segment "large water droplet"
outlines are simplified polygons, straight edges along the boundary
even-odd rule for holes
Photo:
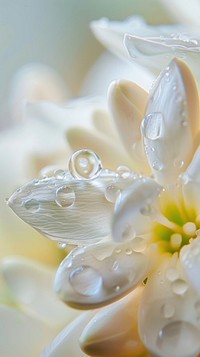
[[[102,287],[103,281],[102,276],[93,268],[89,266],[80,266],[70,273],[70,282],[74,290],[78,293],[85,296],[93,296],[97,294],[98,294]]]
[[[175,321],[168,324],[161,329],[158,336],[157,341],[157,346],[160,350],[163,356],[171,356],[176,357],[191,356],[195,355],[198,351],[199,345],[199,332],[197,328],[189,322],[183,321]]]
[[[73,190],[68,186],[63,186],[58,189],[57,189],[56,193],[56,197],[55,201],[58,205],[59,206],[65,208],[72,206],[75,201],[75,194]]]
[[[161,310],[161,312],[164,317],[165,318],[169,318],[173,317],[175,312],[175,308],[173,304],[169,303],[164,303],[166,304],[162,305]]]
[[[188,289],[188,287],[187,283],[183,280],[182,279],[179,279],[175,280],[172,284],[172,289],[174,293],[178,295],[182,295],[185,294]]]
[[[90,180],[96,178],[100,173],[102,169],[102,164],[100,159],[96,153],[90,150],[89,150],[83,149],[85,150],[80,150],[74,153],[71,157],[68,164],[69,170],[72,176],[77,179],[82,180]]]
[[[121,191],[120,190],[115,184],[112,184],[108,186],[105,191],[105,196],[108,201],[114,203],[120,195]]]
[[[130,177],[131,175],[131,171],[129,167],[125,166],[122,165],[122,166],[117,167],[117,170],[116,170],[119,175],[123,178],[125,179]]]
[[[27,210],[33,213],[37,212],[39,210],[40,206],[39,202],[37,200],[33,199],[30,199],[26,201],[24,205]]]
[[[162,113],[157,112],[153,112],[155,113],[148,114],[143,120],[141,127],[143,136],[148,139],[153,140],[157,140],[161,135],[162,128],[163,122],[163,117]]]
[[[172,282],[178,279],[179,275],[179,274],[176,268],[171,267],[167,269],[166,272],[166,276],[168,280]]]

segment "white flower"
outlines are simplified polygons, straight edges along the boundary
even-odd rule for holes
[[[121,300],[97,313],[81,334],[80,341],[83,352],[91,356],[113,356],[118,357],[148,355],[145,346],[151,354],[163,357],[185,357],[196,356],[200,351],[200,340],[199,309],[200,303],[199,268],[200,239],[197,234],[200,227],[199,210],[199,169],[200,151],[198,147],[199,133],[199,95],[195,80],[190,70],[184,62],[174,59],[160,75],[154,85],[147,100],[147,94],[129,81],[119,81],[111,85],[109,96],[110,106],[116,122],[116,126],[127,151],[137,158],[136,164],[141,166],[138,174],[125,167],[118,168],[117,172],[103,169],[99,158],[93,151],[84,149],[73,154],[69,163],[69,171],[62,172],[61,176],[32,181],[23,186],[12,195],[8,203],[18,216],[48,237],[59,242],[77,245],[61,264],[56,275],[55,288],[62,300],[71,306],[86,309],[96,308]],[[79,336],[85,321],[83,316],[79,326],[79,320],[67,328],[44,353],[44,356],[52,356],[59,352],[63,354],[63,349],[77,331]],[[73,355],[81,355],[76,340]],[[91,316],[85,315],[86,322]]]

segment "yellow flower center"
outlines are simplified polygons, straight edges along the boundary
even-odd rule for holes
[[[160,205],[160,211],[154,215],[153,220],[154,220],[152,232],[152,241],[157,243],[162,251],[170,253],[179,252],[184,245],[189,244],[190,240],[196,238],[198,231],[200,227],[200,217],[197,213],[195,209],[190,209],[186,208],[182,195],[176,195],[177,191],[174,196],[178,199],[176,201],[169,192],[166,191],[161,194],[159,205]]]

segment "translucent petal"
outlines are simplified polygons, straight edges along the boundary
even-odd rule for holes
[[[138,320],[137,322],[138,307],[143,289],[137,288],[134,292],[130,294],[125,298],[118,302],[110,306],[100,310],[91,320],[85,328],[80,338],[80,344],[83,351],[90,356],[101,357],[121,357],[144,356],[148,355],[138,335]]]
[[[66,357],[66,354],[71,357],[71,356],[76,357],[83,357],[85,356],[82,352],[79,345],[79,338],[82,332],[82,331],[91,318],[93,317],[96,312],[87,312],[82,314],[70,324],[58,335],[56,337],[47,347],[41,354],[40,357]]]
[[[141,338],[151,355],[155,356],[164,357],[172,356],[175,357],[194,357],[199,353],[200,347],[200,331],[199,320],[200,314],[196,307],[198,303],[199,299],[196,293],[190,288],[174,255],[172,258],[162,256],[161,266],[148,279],[143,298],[141,302],[139,314],[139,332]]]
[[[190,244],[189,245],[185,245],[181,250],[180,256],[180,260],[184,268],[186,274],[190,282],[193,286],[198,292],[200,295],[200,281],[199,277],[200,273],[200,239],[199,237],[193,240],[192,240]]]
[[[72,177],[67,170],[62,177],[52,177],[39,180],[33,180],[20,188],[9,199],[8,204],[18,216],[37,230],[51,239],[61,242],[66,243],[80,244],[99,241],[110,233],[110,223],[114,205],[112,200],[107,198],[107,190],[110,186],[119,191],[131,184],[134,180],[133,175],[126,179],[113,172],[107,171],[102,171],[100,176],[92,180],[79,180]]]
[[[161,74],[155,84],[150,94],[146,115],[142,124],[142,131],[145,149],[148,160],[156,177],[161,184],[167,184],[174,183],[178,176],[187,166],[190,161],[194,151],[194,136],[198,129],[199,107],[199,99],[195,80],[187,66],[179,60],[175,59],[169,65]]]
[[[141,155],[137,157],[137,154],[134,150],[135,146],[141,144],[141,135],[140,128],[141,122],[144,116],[145,109],[147,101],[147,92],[139,86],[132,82],[127,80],[121,80],[112,83],[109,88],[108,95],[109,102],[110,106],[115,122],[118,132],[124,146],[127,150],[128,154],[133,156],[134,161],[139,168],[148,171],[148,169],[144,154],[141,147]]]
[[[20,307],[31,315],[35,316],[39,319],[41,319],[54,328],[57,329],[64,326],[68,322],[75,318],[78,314],[78,311],[68,308],[62,304],[53,291],[52,287],[55,274],[54,269],[49,268],[46,266],[32,262],[23,258],[9,257],[11,258],[4,258],[2,262],[3,273],[7,284],[16,302],[22,306]]]
[[[147,178],[142,178],[127,189],[123,193],[120,200],[117,201],[114,214],[112,226],[112,233],[113,239],[117,242],[132,238],[135,235],[148,232],[151,226],[151,222],[152,205],[162,190],[162,187],[156,183],[153,179]]]
[[[108,304],[122,297],[132,290],[146,277],[149,266],[149,260],[144,252],[136,252],[138,240],[134,240],[127,243],[120,244],[104,243],[86,247],[74,249],[65,259],[61,264],[57,272],[55,280],[55,289],[62,300],[71,306],[82,309],[89,309]]]
[[[54,336],[55,332],[42,322],[31,317],[27,316],[23,313],[14,309],[3,306],[0,306],[0,321],[1,339],[0,350],[1,356],[6,357],[14,357],[18,356],[23,357],[33,357],[38,356],[47,343],[49,343]]]

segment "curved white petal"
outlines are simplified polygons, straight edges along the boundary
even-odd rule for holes
[[[147,157],[149,162],[156,177],[161,184],[167,184],[174,183],[180,173],[186,168],[192,157],[194,149],[194,139],[199,127],[199,99],[195,80],[186,64],[175,58],[161,74],[155,84],[150,94],[146,115],[142,124],[142,132],[144,139],[144,144]]]
[[[142,233],[146,233],[149,231],[151,224],[151,206],[162,191],[162,187],[156,183],[153,179],[147,178],[143,178],[131,186],[126,190],[122,194],[120,199],[117,201],[113,218],[112,227],[112,236],[115,241],[119,242],[134,237],[134,236]]]
[[[145,158],[144,154],[141,146],[141,156],[136,151],[136,147],[143,144],[141,144],[141,135],[140,128],[141,122],[144,116],[148,93],[144,89],[132,82],[127,80],[121,80],[111,83],[108,92],[108,98],[110,106],[115,122],[118,132],[124,146],[127,150],[128,154],[132,156],[136,166],[143,170],[148,172],[148,167]]]
[[[199,298],[195,292],[190,287],[182,274],[181,268],[173,256],[171,259],[163,256],[160,267],[149,277],[147,283],[141,304],[139,314],[139,332],[142,340],[147,348],[153,356],[166,357],[194,357],[199,353],[200,347],[200,332],[199,319],[200,315],[199,310]]]
[[[59,177],[51,177],[39,180],[33,180],[20,188],[9,199],[8,204],[18,216],[37,230],[51,239],[64,243],[81,244],[99,241],[110,233],[111,218],[114,206],[113,203],[120,191],[129,185],[134,181],[135,176],[132,174],[126,179],[114,172],[110,171],[102,170],[100,175],[96,178],[91,180],[82,180],[73,178],[68,170]]]
[[[130,294],[125,298],[114,304],[101,310],[95,315],[84,329],[80,338],[80,344],[83,351],[90,356],[101,357],[109,357],[113,356],[118,357],[130,357],[134,356],[136,357],[149,355],[148,354],[140,340],[138,333],[138,322],[137,318],[138,312],[138,307],[143,289],[138,287],[134,292]]]
[[[87,312],[82,314],[63,330],[49,345],[41,354],[40,357],[64,357],[68,356],[79,357],[83,357],[85,356],[82,352],[79,345],[79,338],[83,330],[86,325],[94,315],[97,312]]]
[[[23,357],[34,357],[39,355],[46,345],[48,343],[49,343],[54,336],[55,332],[42,322],[28,316],[21,312],[14,309],[3,306],[0,306],[0,329],[1,333],[0,352],[1,357],[14,357],[18,356]]]
[[[61,327],[65,324],[73,319],[78,315],[78,311],[68,308],[60,302],[52,288],[55,274],[54,269],[48,267],[23,258],[7,257],[2,260],[2,267],[5,280],[16,302],[21,305],[21,308],[30,314],[44,321],[56,329]]]
[[[125,295],[136,287],[146,277],[149,266],[149,259],[144,252],[137,252],[137,244],[138,240],[134,240],[127,243],[119,244],[107,243],[94,245],[84,248],[78,248],[73,250],[65,259],[61,264],[57,272],[55,280],[55,289],[62,300],[71,306],[82,309],[90,309],[105,305],[114,301]]]
[[[185,245],[181,250],[180,255],[180,260],[184,268],[186,274],[190,282],[198,292],[200,295],[200,278],[199,280],[200,272],[200,239],[198,236],[196,239],[192,240],[190,244],[189,245]]]

